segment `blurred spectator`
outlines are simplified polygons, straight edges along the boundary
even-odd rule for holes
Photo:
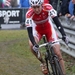
[[[3,8],[4,7],[3,0],[0,0],[0,8]]]
[[[14,7],[19,7],[18,0],[11,0],[11,6]]]
[[[0,8],[3,8],[3,0],[0,0]],[[0,25],[0,30],[1,28],[1,23]]]
[[[5,0],[4,4],[5,6],[6,7],[10,7],[8,8],[15,7],[19,7],[20,6],[18,2],[18,0]]]
[[[75,4],[75,0],[72,0],[73,4]]]
[[[70,16],[67,17],[70,17],[71,20],[75,18],[75,7],[74,0],[70,0],[69,6],[69,10]]]
[[[58,16],[65,15],[69,14],[69,9],[68,11],[69,3],[70,0],[60,0],[62,1],[60,9],[60,13],[59,11]]]
[[[20,4],[23,10],[22,12],[23,14],[22,15],[22,19],[21,28],[24,28],[25,26],[25,16],[26,12],[30,6],[29,1],[30,0],[20,0]]]
[[[49,2],[53,7],[56,11],[57,10],[58,0],[50,0],[50,2]]]
[[[29,2],[29,0],[20,0],[21,7],[28,8],[30,7]]]

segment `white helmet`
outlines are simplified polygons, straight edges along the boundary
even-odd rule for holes
[[[45,1],[43,0],[29,0],[30,5],[33,6],[39,5],[39,6]]]

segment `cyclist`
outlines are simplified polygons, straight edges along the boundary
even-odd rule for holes
[[[37,55],[37,53],[39,48],[38,41],[39,43],[42,37],[42,35],[46,35],[47,40],[48,42],[53,41],[59,40],[58,39],[58,37],[56,32],[53,26],[52,20],[52,18],[54,22],[58,29],[62,35],[62,39],[63,39],[65,43],[67,40],[67,38],[62,26],[58,19],[57,14],[57,13],[50,4],[47,4],[43,3],[43,0],[29,0],[30,6],[31,6],[27,12],[26,15],[26,19],[25,23],[27,28],[29,38],[29,42],[30,48],[32,52],[37,58],[41,63],[42,72],[45,74],[46,73],[48,73],[48,71],[44,61],[43,61],[42,57],[38,58]],[[64,63],[60,50],[60,46],[59,43],[56,43],[52,46],[56,47],[55,50],[55,52],[59,58],[61,66],[62,66],[63,73],[65,74],[65,70]]]

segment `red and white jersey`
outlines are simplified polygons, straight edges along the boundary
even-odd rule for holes
[[[44,0],[44,3],[49,3],[49,0]]]
[[[58,15],[57,14],[57,13],[50,4],[43,4],[43,7],[41,13],[39,14],[34,13],[33,9],[31,7],[26,14],[26,19],[25,23],[27,27],[33,26],[32,25],[32,19],[33,21],[36,25],[37,25],[45,23],[49,20],[49,17],[53,17],[52,18]]]
[[[39,38],[37,39],[40,39],[44,33],[47,37],[47,38],[48,41],[53,40],[57,40],[57,35],[55,35],[56,33],[50,18],[52,17],[52,18],[58,15],[57,14],[57,13],[50,4],[43,4],[42,10],[40,14],[36,14],[31,7],[26,14],[26,19],[25,24],[27,28],[29,27],[33,27],[33,35],[37,37]]]

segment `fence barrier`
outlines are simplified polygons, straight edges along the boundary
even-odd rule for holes
[[[68,46],[69,46],[68,50],[67,48],[62,41],[61,46],[62,44],[61,49],[61,50],[70,55],[74,57],[75,57],[75,21],[73,20],[71,20],[63,16],[61,17],[59,17],[59,19],[62,25],[63,26],[67,36],[68,36],[68,38],[70,42]],[[59,35],[60,38],[61,36],[61,35],[59,31],[57,29],[55,25],[54,26]]]

